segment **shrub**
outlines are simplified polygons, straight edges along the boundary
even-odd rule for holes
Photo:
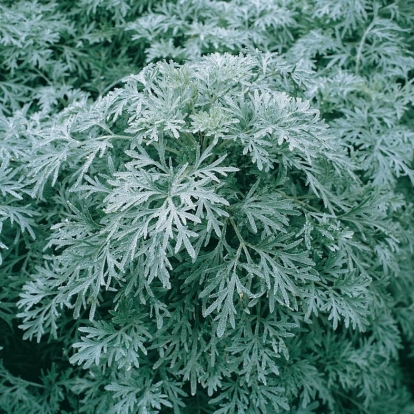
[[[412,54],[412,2],[349,1],[249,1],[146,2],[85,0],[77,2],[4,2],[0,47],[4,56],[0,86],[6,92],[0,104],[1,275],[0,316],[3,326],[3,363],[0,367],[0,407],[7,413],[273,413],[410,413],[413,409],[410,347],[413,343],[413,199]],[[149,63],[165,58],[177,61]]]

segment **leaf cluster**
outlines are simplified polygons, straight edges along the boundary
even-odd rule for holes
[[[0,321],[1,325],[0,410],[9,413],[258,413],[411,413],[414,407],[412,400],[413,310],[413,91],[413,1],[352,0],[180,1],[85,0],[21,1],[0,4],[0,144]],[[31,349],[48,356],[41,367],[33,368]]]

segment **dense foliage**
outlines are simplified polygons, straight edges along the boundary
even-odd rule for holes
[[[203,413],[216,414],[239,413],[414,413],[414,262],[413,258],[414,110],[414,2],[410,0],[231,0],[163,1],[104,0],[4,1],[0,4],[0,130],[0,413]]]

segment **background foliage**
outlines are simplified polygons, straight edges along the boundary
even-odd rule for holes
[[[359,413],[413,413],[414,292],[413,279],[413,137],[414,1],[326,0],[135,1],[131,0],[3,1],[0,5],[0,303],[0,410],[6,413]]]

